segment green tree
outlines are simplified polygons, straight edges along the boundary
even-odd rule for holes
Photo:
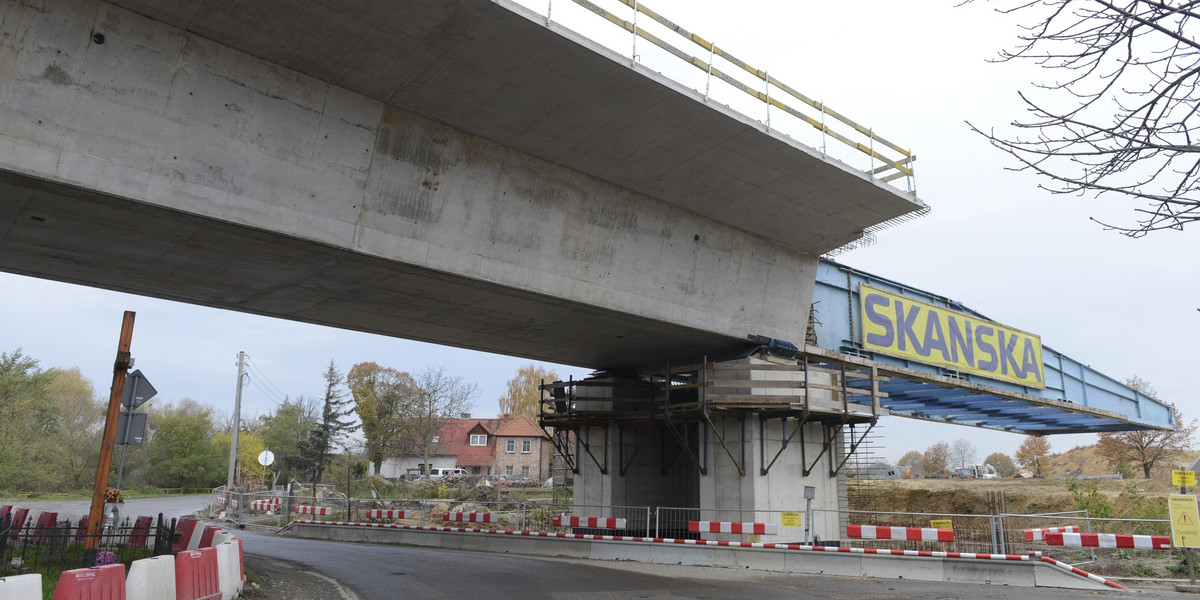
[[[1013,476],[1016,471],[1016,466],[1011,458],[1006,454],[999,452],[994,452],[986,457],[984,462],[991,465],[996,469],[999,476],[1003,478],[1007,478]]]
[[[512,416],[525,415],[537,421],[541,403],[550,400],[549,394],[539,389],[539,385],[544,381],[551,382],[557,380],[556,372],[534,364],[530,364],[519,368],[515,377],[507,382],[507,391],[499,400],[500,413]]]
[[[223,457],[218,446],[212,443],[215,428],[211,408],[200,404],[190,399],[184,399],[173,405],[164,406],[153,412],[150,418],[157,422],[153,437],[147,445],[148,463],[148,477],[153,484],[163,487],[212,487],[224,481],[228,447]]]
[[[347,375],[346,382],[354,401],[354,409],[359,419],[366,444],[367,459],[373,466],[375,474],[379,474],[383,460],[397,452],[403,423],[403,415],[410,410],[417,398],[415,384],[410,374],[380,366],[373,362],[357,363]]]
[[[289,480],[301,477],[305,469],[300,449],[300,443],[317,424],[315,404],[301,397],[293,401],[286,400],[277,406],[272,414],[262,417],[261,435],[266,448],[276,455],[276,471],[282,477]]]
[[[54,488],[61,491],[84,489],[93,483],[98,462],[105,417],[105,403],[97,398],[92,384],[82,376],[78,368],[56,371],[47,386],[46,391],[54,405],[55,417],[55,431],[52,441],[54,456],[51,462],[57,481]]]
[[[347,417],[354,411],[342,390],[343,384],[343,376],[332,359],[324,376],[327,385],[321,401],[322,405],[321,416],[315,427],[309,430],[308,435],[300,442],[300,450],[314,486],[320,483],[323,472],[333,458],[333,450],[337,448],[345,435],[357,428]]]
[[[57,373],[53,370],[47,371],[41,370],[36,359],[25,356],[19,349],[11,353],[0,353],[0,485],[15,491],[41,491],[55,485],[54,462],[59,454],[52,438],[57,430],[56,408],[49,395],[49,385]]]

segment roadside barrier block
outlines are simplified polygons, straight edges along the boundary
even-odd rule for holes
[[[294,508],[294,512],[297,514],[320,515],[325,516],[333,514],[333,509],[330,507],[324,507],[304,505],[299,505]]]
[[[1051,533],[1080,533],[1079,526],[1062,526],[1060,527],[1051,527],[1028,529],[1024,529],[1024,538],[1026,542],[1040,541],[1044,540],[1045,535]]]
[[[82,543],[85,541],[89,523],[89,515],[84,515],[80,517],[73,541],[77,543]]]
[[[130,547],[146,547],[151,527],[153,523],[152,517],[146,516],[138,516],[133,525],[133,530],[125,544]]]
[[[164,555],[132,561],[126,581],[126,600],[170,600],[176,598],[175,556]]]
[[[0,578],[0,600],[42,600],[42,576],[38,574],[27,574]]]
[[[76,569],[62,572],[51,600],[126,600],[125,579],[125,565],[118,563],[92,568]]]
[[[0,521],[4,520],[4,517],[8,516],[12,510],[13,505],[9,504],[0,505]]]
[[[362,511],[362,517],[370,519],[389,519],[394,520],[399,519],[414,518],[416,511],[408,510],[386,509],[367,509]]]
[[[1171,550],[1171,538],[1166,536],[1090,533],[1046,533],[1045,538],[1046,544],[1060,546],[1154,550]]]
[[[251,502],[251,509],[257,511],[278,511],[281,505],[281,501],[278,497],[271,499],[259,499]]]
[[[740,534],[774,535],[778,533],[777,525],[765,523],[751,523],[704,521],[689,521],[688,532],[696,532]]]
[[[552,525],[561,527],[563,526],[602,529],[626,529],[627,519],[618,518],[586,517],[555,515],[551,518]]]
[[[222,529],[214,533],[212,542],[214,546],[218,544],[233,540],[234,538],[233,534],[228,531]]]
[[[443,521],[452,522],[491,523],[498,522],[493,513],[463,512],[448,512],[443,514]]]
[[[934,542],[954,542],[954,531],[949,529],[942,529],[907,527],[897,527],[866,525],[847,525],[847,537],[854,539],[896,540]]]
[[[15,539],[20,535],[27,517],[30,509],[17,507],[11,513],[13,517],[11,522],[10,537]]]
[[[32,542],[36,544],[44,543],[51,529],[56,526],[58,518],[58,512],[45,511],[41,514],[33,527],[32,538]]]
[[[181,551],[189,549],[189,545],[192,535],[196,528],[197,521],[194,519],[183,517],[178,519],[176,523],[175,537],[172,544],[172,551],[177,553]]]
[[[243,543],[241,538],[233,538],[237,545],[239,568],[238,572],[241,580],[241,589],[244,589],[246,581],[244,565],[244,550]]]
[[[219,531],[222,528],[212,525],[205,524],[201,536],[198,543],[198,547],[202,548],[215,546],[213,541],[215,532]]]
[[[230,600],[234,598],[240,593],[242,585],[240,570],[240,562],[237,543],[228,542],[216,546],[218,567],[219,585],[223,600]]]
[[[219,581],[219,569],[217,559],[217,552],[215,548],[205,548],[198,550],[185,550],[176,554],[175,561],[176,600],[217,600],[222,597]]]

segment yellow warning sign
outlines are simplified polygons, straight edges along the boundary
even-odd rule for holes
[[[931,520],[930,523],[931,527],[935,529],[944,529],[948,530],[953,529],[952,524],[952,520],[948,519],[940,519],[938,520]]]
[[[1168,502],[1172,533],[1172,546],[1193,548],[1200,547],[1200,513],[1197,506],[1197,497],[1192,495],[1171,494]]]
[[[786,511],[782,513],[781,524],[785,527],[802,527],[802,513],[795,511]]]
[[[1172,470],[1172,485],[1177,486],[1187,486],[1191,487],[1196,485],[1195,471],[1187,470]]]

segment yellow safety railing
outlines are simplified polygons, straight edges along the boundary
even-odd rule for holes
[[[636,20],[628,21],[588,0],[570,0],[576,4],[620,27],[639,38],[644,39],[681,60],[706,72],[710,79],[714,77],[766,104],[769,124],[770,107],[775,107],[819,130],[823,136],[831,138],[871,157],[872,165],[865,173],[884,182],[889,182],[904,177],[908,178],[908,192],[915,193],[912,164],[916,157],[908,150],[903,148],[828,107],[822,102],[811,99],[762,70],[753,67],[699,36],[690,32],[647,7],[638,0],[615,0],[644,15],[710,54],[707,62],[667,42],[636,24]],[[762,91],[755,89],[713,65],[714,57],[719,57],[766,83]],[[800,103],[816,110],[820,118],[815,118],[769,94],[772,85]],[[845,125],[866,138],[866,142],[860,142],[833,130],[825,123],[829,118]]]

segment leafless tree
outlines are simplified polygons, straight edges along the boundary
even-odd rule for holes
[[[1172,403],[1171,409],[1175,426],[1174,430],[1142,430],[1100,433],[1097,446],[1098,450],[1114,467],[1122,463],[1141,467],[1145,478],[1150,480],[1153,467],[1157,464],[1168,463],[1183,457],[1189,453],[1193,443],[1197,425],[1196,420],[1186,421],[1176,406]],[[1128,386],[1151,397],[1155,397],[1156,393],[1152,385],[1147,381],[1135,375],[1125,381]]]
[[[977,449],[973,444],[964,439],[958,439],[951,443],[950,455],[954,464],[959,468],[964,468],[974,463],[977,456]]]
[[[477,390],[477,384],[467,384],[463,378],[449,375],[443,367],[424,369],[412,378],[415,393],[411,395],[412,401],[400,407],[398,441],[396,448],[400,455],[421,456],[423,468],[426,472],[439,442],[439,432],[449,419],[472,409]]]
[[[1022,163],[1018,170],[1032,170],[1049,181],[1041,186],[1051,192],[1111,194],[1145,202],[1132,226],[1097,221],[1102,225],[1135,238],[1162,229],[1178,229],[1200,218],[1200,147],[1192,137],[1200,123],[1200,88],[1200,43],[1195,38],[1199,5],[1193,0],[993,0],[1006,5],[997,11],[1029,16],[1016,48],[1001,53],[999,61],[1030,60],[1052,73],[1046,82],[1033,82],[1033,90],[1020,93],[1029,115],[1011,124],[1018,129],[1012,136],[970,126]]]

